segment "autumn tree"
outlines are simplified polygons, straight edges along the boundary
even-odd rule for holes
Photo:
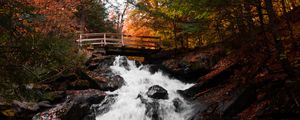
[[[287,57],[285,50],[283,46],[282,39],[283,41],[282,37],[279,32],[279,26],[277,25],[278,21],[278,20],[275,10],[274,12],[273,4],[272,0],[264,0],[264,2],[266,6],[267,13],[269,18],[269,23],[271,28],[271,32],[273,37],[274,44],[275,42],[276,54],[278,59],[281,63],[282,66],[286,72],[290,77],[295,77],[296,74],[288,60]]]
[[[113,21],[113,22],[115,26],[115,28],[118,33],[122,33],[124,25],[125,18],[128,11],[131,7],[131,4],[129,4],[131,0],[105,0],[106,5],[107,4],[110,17],[111,21]]]
[[[81,58],[76,52],[76,47],[74,44],[73,32],[66,32],[70,30],[62,30],[63,26],[51,26],[53,25],[57,25],[61,22],[49,21],[45,18],[49,18],[48,14],[40,14],[41,9],[23,0],[5,0],[0,2],[0,16],[1,20],[0,27],[0,79],[0,97],[20,99],[28,99],[32,100],[32,94],[25,88],[24,84],[49,80],[53,76],[60,74],[62,71],[71,69],[80,64]],[[43,30],[42,27],[46,27]]]
[[[86,1],[81,1],[80,5],[77,6],[77,11],[75,14],[75,15],[77,18],[77,20],[80,25],[80,31],[85,32],[113,32],[115,31],[113,27],[113,22],[108,19],[108,14],[104,3],[100,1],[96,0],[84,0]]]

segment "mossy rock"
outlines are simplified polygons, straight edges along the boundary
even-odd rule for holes
[[[69,86],[68,85],[68,89],[76,89],[74,90],[88,89],[90,86],[90,84],[88,80],[77,80],[72,82],[71,82]]]
[[[62,100],[66,95],[64,91],[55,91],[51,92],[48,92],[44,94],[43,95],[41,101],[46,101],[44,100],[52,102],[53,104],[53,102]]]

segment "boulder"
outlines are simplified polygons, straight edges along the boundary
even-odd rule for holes
[[[158,65],[149,65],[149,71],[152,75],[153,74],[159,71],[160,69]]]
[[[160,109],[159,108],[160,106],[158,102],[156,101],[152,102],[150,102],[146,104],[146,115],[152,119],[153,120],[163,120],[159,113]]]
[[[155,100],[151,102],[146,99],[140,94],[137,96],[138,100],[139,98],[144,105],[145,103],[146,109],[145,115],[149,117],[150,118],[152,119],[150,120],[162,120],[162,117],[160,115],[160,109],[159,109],[160,107],[159,102]]]
[[[176,98],[172,100],[173,104],[175,108],[175,112],[181,112],[183,110],[182,103],[183,105],[183,101],[178,98]]]
[[[89,83],[90,88],[98,89],[104,91],[113,91],[119,88],[125,83],[124,79],[120,76],[118,75],[114,75],[110,70],[108,71],[103,73],[95,71],[81,71],[77,73],[80,74],[80,75],[82,79],[86,79],[90,82]]]
[[[101,102],[105,97],[107,95],[103,92],[98,90],[91,89],[87,89],[89,90],[72,90],[66,91],[66,93],[68,96],[66,100],[62,103],[56,105],[56,107],[55,107],[43,112],[41,112],[35,115],[32,119],[35,120],[52,120],[56,119],[73,120],[80,120],[84,118],[91,113],[90,108],[92,104],[97,104]]]
[[[10,119],[30,119],[38,112],[47,108],[51,108],[53,106],[47,101],[36,102],[32,102],[22,101],[14,100],[13,99],[11,108],[4,111],[2,111],[2,115],[3,114],[6,116],[10,117]]]
[[[19,108],[22,109],[32,111],[36,111],[40,109],[40,107],[52,107],[49,103],[48,101],[42,101],[37,103],[33,102],[26,102],[24,101],[20,102],[22,101],[13,100],[12,104],[13,102],[13,106],[14,105]]]
[[[100,90],[107,91],[113,91],[119,88],[123,85],[125,84],[125,83],[124,79],[120,76],[119,75],[115,75],[115,76],[108,77],[108,80],[110,80],[105,83],[101,83],[97,82],[98,85]]]
[[[148,95],[148,97],[156,99],[168,99],[168,94],[167,90],[166,90],[162,87],[158,85],[153,85],[155,86],[151,86],[148,90],[146,94]]]
[[[103,75],[96,73],[98,72],[87,71],[85,72],[84,72],[86,76],[86,79],[88,79],[98,82],[105,83],[109,80],[104,76]]]
[[[115,56],[104,56],[94,55],[84,64],[88,67],[93,67],[91,68],[95,69],[99,66],[103,67],[107,67],[106,68],[112,65],[113,65],[114,60]]]
[[[106,113],[111,109],[111,105],[115,103],[117,95],[118,94],[110,94],[112,95],[107,95],[103,101],[99,104],[91,106],[90,111],[91,109],[91,114],[87,115],[86,119],[87,118],[91,118],[90,117],[94,118],[99,115],[102,115]],[[90,120],[92,119],[87,119]]]
[[[93,62],[89,64],[88,63],[87,68],[88,70],[92,71],[98,68],[99,64],[100,63]]]
[[[237,91],[233,98],[230,101],[220,104],[221,107],[220,108],[221,114],[224,119],[229,119],[231,118],[242,111],[246,108],[250,106],[256,99],[257,94],[256,91],[256,87],[254,85],[250,85],[246,87],[241,89],[242,90]]]
[[[135,60],[134,62],[135,62],[136,67],[139,67],[143,64],[140,62]]]

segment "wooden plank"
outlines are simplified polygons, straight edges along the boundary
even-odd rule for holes
[[[105,39],[101,38],[93,38],[89,39],[82,39],[78,42],[83,42],[96,41],[103,41]]]
[[[138,39],[135,40],[131,39],[124,39],[124,41],[140,41],[141,43],[141,41],[145,42],[149,42],[158,43],[160,41],[152,40],[146,40],[142,39],[144,40]]]
[[[87,33],[85,34],[80,34],[80,39],[76,40],[77,43],[78,41],[80,45],[88,46],[89,45],[96,46],[100,48],[103,48],[104,46],[111,45],[112,49],[118,49],[122,47],[123,46],[126,48],[131,48],[139,50],[155,50],[158,48],[159,48],[160,37],[150,36],[135,36],[125,35],[117,33]]]
[[[122,34],[121,36],[122,46],[124,46],[124,35]]]
[[[124,46],[129,47],[141,48],[145,47],[143,48],[155,48],[155,50],[157,46],[152,46],[148,45],[144,46],[146,45],[143,46],[139,45],[127,44]]]
[[[108,41],[112,41],[121,42],[121,39],[110,38],[106,38],[107,43]]]
[[[119,43],[106,43],[106,45],[122,45]]]
[[[142,38],[147,38],[160,39],[160,37],[156,36],[134,36],[128,35],[124,35],[124,37],[129,37]]]
[[[99,42],[101,43],[90,43],[93,45],[104,45],[104,42]]]
[[[82,35],[84,37],[91,37],[100,36],[104,36],[104,34],[108,36],[121,36],[121,34],[117,33],[87,33],[83,34],[79,34]]]

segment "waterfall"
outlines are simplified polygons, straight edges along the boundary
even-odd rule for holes
[[[99,120],[154,120],[145,114],[148,108],[146,104],[142,102],[142,100],[138,98],[139,94],[141,96],[150,103],[155,102],[159,104],[159,108],[155,111],[158,113],[159,119],[166,120],[186,120],[190,118],[193,111],[193,105],[182,98],[176,91],[180,89],[185,89],[193,85],[191,84],[185,84],[176,79],[172,79],[160,71],[156,72],[153,74],[149,71],[149,67],[143,65],[137,66],[135,61],[129,60],[125,57],[119,56],[115,58],[114,65],[110,67],[114,74],[119,75],[125,79],[125,84],[119,89],[115,91],[111,92],[107,92],[106,94],[115,95],[113,102],[108,101],[104,101],[98,106],[102,106],[98,109],[103,109],[103,105],[109,103],[109,109],[101,114],[97,115],[96,119]],[[158,85],[162,87],[168,91],[168,99],[153,99],[147,96],[146,93],[151,86]],[[182,104],[180,105],[181,109],[180,111],[176,111],[176,107],[174,105],[174,100],[178,99]],[[107,100],[112,100],[111,98]]]

